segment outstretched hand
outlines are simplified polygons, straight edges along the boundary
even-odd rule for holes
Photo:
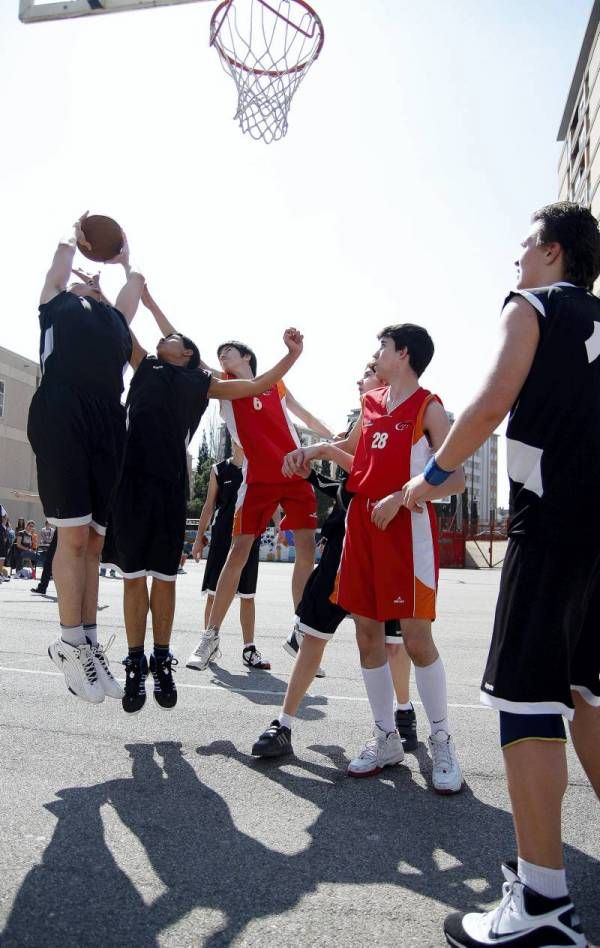
[[[284,343],[289,350],[290,354],[298,358],[303,350],[303,336],[301,332],[293,327],[289,327],[285,332],[283,338]]]
[[[126,269],[129,265],[129,261],[130,251],[126,234],[122,230],[123,243],[120,251],[118,255],[105,262],[108,264],[122,264]]]
[[[99,284],[100,272],[93,274],[88,273],[87,271],[75,268],[71,272],[85,283],[93,290],[97,292],[102,292]]]
[[[85,211],[73,225],[76,241],[78,246],[88,250],[92,249],[90,244],[85,237],[83,229],[83,225],[89,214],[89,211]]]

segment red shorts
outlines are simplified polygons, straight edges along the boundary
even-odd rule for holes
[[[271,484],[260,483],[242,484],[238,493],[233,530],[233,535],[248,534],[258,536],[264,532],[278,505],[282,506],[285,515],[281,522],[281,529],[297,530],[304,529],[316,530],[317,524],[316,499],[313,487],[303,479]]]
[[[403,506],[384,531],[378,528],[371,522],[371,513],[375,502],[356,494],[349,506],[344,544],[337,587],[337,601],[341,607],[351,613],[383,622],[390,619],[415,618],[433,620],[435,616],[436,592],[439,566],[436,517],[431,503],[423,513],[411,513]]]

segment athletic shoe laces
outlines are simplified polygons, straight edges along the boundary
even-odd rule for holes
[[[446,773],[454,770],[454,761],[451,746],[449,740],[441,742],[432,739],[430,743],[432,750],[433,763],[435,768],[441,770]]]
[[[78,648],[78,657],[82,660],[82,664],[85,676],[90,684],[94,684],[97,680],[97,673],[94,661],[93,652],[89,646]]]
[[[202,631],[199,643],[194,652],[195,656],[201,659],[204,659],[211,648],[213,646],[218,633],[213,630]]]
[[[105,657],[105,655],[115,641],[116,635],[114,634],[108,639],[107,644],[103,646],[99,643],[91,647],[94,656],[100,663],[105,673],[111,677],[113,677],[108,663]]]
[[[359,755],[359,759],[367,759],[376,760],[377,756],[378,748],[377,749],[378,742],[378,738],[370,738],[365,744]]]
[[[514,886],[518,883],[515,881],[503,883],[503,897],[499,904],[494,909],[489,912],[487,917],[490,927],[490,933],[495,934],[501,934],[501,928],[503,920],[505,917],[515,913],[517,909],[513,897]]]

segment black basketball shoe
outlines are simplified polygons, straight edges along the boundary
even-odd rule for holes
[[[154,699],[162,708],[169,709],[173,708],[177,702],[177,691],[172,672],[172,667],[178,665],[178,660],[170,653],[164,658],[157,658],[153,653],[150,657],[149,668],[154,680]]]
[[[145,683],[148,672],[148,664],[145,655],[133,658],[129,656],[122,661],[125,668],[125,684],[124,688],[125,692],[122,698],[122,706],[125,712],[132,714],[139,712],[146,702],[146,692]]]
[[[287,727],[280,725],[279,720],[274,720],[269,727],[259,738],[252,747],[252,755],[259,757],[278,757],[293,753],[291,738],[291,730]]]
[[[396,727],[400,735],[405,752],[411,752],[416,750],[418,746],[416,714],[413,707],[409,710],[404,710],[396,709],[394,716]]]

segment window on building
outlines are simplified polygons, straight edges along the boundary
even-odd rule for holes
[[[0,380],[0,418],[4,416],[5,392],[5,385],[4,381]]]

